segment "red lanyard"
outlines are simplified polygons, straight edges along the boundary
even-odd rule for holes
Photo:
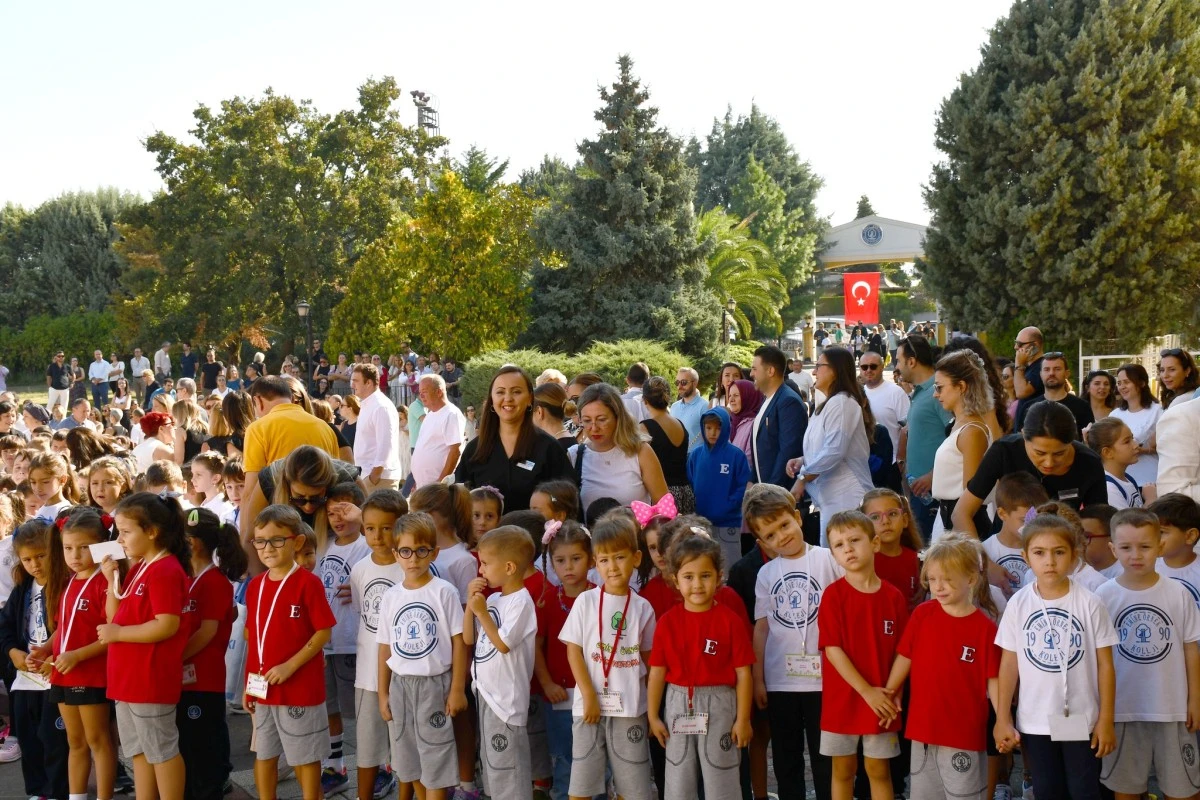
[[[626,599],[620,622],[617,627],[611,653],[606,663],[602,648],[604,632],[604,620],[603,616],[604,598],[604,589],[601,585],[598,607],[599,640],[602,670],[604,678],[604,691],[607,692],[610,674],[618,649],[621,635],[627,623],[627,615],[632,594],[632,589],[627,589]]]

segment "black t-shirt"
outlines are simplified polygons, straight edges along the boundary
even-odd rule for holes
[[[51,362],[47,368],[46,375],[51,378],[50,388],[58,390],[65,390],[70,388],[72,373],[70,365],[60,365],[56,362]]]
[[[557,479],[574,480],[574,470],[565,452],[556,439],[543,431],[536,429],[533,446],[527,459],[520,461],[509,458],[502,444],[497,442],[485,463],[473,462],[480,441],[477,437],[468,443],[455,471],[455,480],[475,488],[486,485],[494,486],[504,495],[504,512],[528,509],[531,495],[539,483]]]
[[[181,370],[181,377],[186,378],[195,378],[197,363],[198,365],[198,356],[194,351],[180,356]]]
[[[217,388],[216,381],[217,376],[223,372],[224,368],[222,363],[218,362],[210,363],[206,362],[201,366],[202,382],[202,389],[209,392]]]
[[[1067,394],[1062,400],[1057,401],[1068,408],[1072,413],[1077,424],[1078,434],[1078,440],[1083,442],[1083,430],[1095,421],[1093,412],[1089,403],[1072,394]],[[1045,402],[1047,398],[1043,396],[1037,402]],[[1033,403],[1030,408],[1037,404]]]
[[[448,385],[447,390],[447,397],[453,398],[457,398],[461,397],[461,391],[458,382],[463,376],[463,371],[456,366],[452,371],[443,371],[442,376],[447,385],[452,383],[455,385]]]
[[[1044,386],[1040,374],[1044,358],[1040,357],[1025,368],[1025,381],[1034,387],[1033,394],[1018,401],[1014,416],[1014,423],[1013,430],[1017,432],[1021,430],[1025,416],[1030,406],[1044,399]]]
[[[986,452],[977,471],[966,487],[976,498],[987,498],[1001,477],[1015,472],[1024,471],[1039,479],[1051,500],[1057,500],[1079,509],[1086,505],[1107,503],[1107,490],[1103,466],[1099,456],[1080,442],[1072,442],[1075,453],[1073,464],[1064,475],[1043,475],[1029,459],[1022,434],[1011,434],[994,442]]]

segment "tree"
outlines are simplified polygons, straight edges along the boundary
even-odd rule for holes
[[[715,349],[721,301],[704,288],[706,248],[697,242],[693,199],[696,176],[684,161],[680,142],[656,124],[657,109],[647,104],[649,97],[633,74],[631,58],[620,57],[618,81],[599,91],[604,105],[594,115],[603,127],[595,139],[585,139],[578,147],[583,163],[566,178],[566,189],[540,218],[538,234],[545,250],[560,253],[567,266],[556,269],[544,264],[533,271],[533,320],[523,340],[544,350],[580,351],[596,339],[654,338],[696,357]]]
[[[860,197],[858,201],[856,215],[855,219],[860,219],[869,216],[875,215],[876,213],[867,195],[860,195]]]
[[[733,314],[742,339],[749,338],[751,333],[751,316],[764,328],[771,330],[775,337],[782,333],[782,321],[778,312],[786,297],[786,285],[766,244],[753,238],[746,220],[740,221],[721,208],[714,208],[700,215],[697,238],[709,249],[706,287],[718,298],[733,298],[738,306]]]
[[[347,294],[334,310],[328,342],[331,348],[365,347],[377,352],[396,351],[401,342],[413,340],[423,347],[463,361],[484,350],[507,347],[526,325],[528,295],[527,274],[538,252],[530,232],[536,203],[513,185],[501,185],[481,192],[468,188],[456,172],[447,170],[434,179],[433,187],[415,203],[412,216],[398,215],[384,236],[375,242],[351,272]]]
[[[574,169],[560,158],[547,155],[536,169],[528,169],[523,171],[519,177],[518,184],[527,195],[536,199],[549,200],[558,198],[566,191],[569,177]]]
[[[1095,0],[1018,3],[991,31],[978,68],[964,76],[938,113],[935,142],[946,158],[935,166],[924,197],[933,214],[921,271],[955,324],[970,328],[1002,328],[1009,324],[1037,324],[1052,342],[1112,336],[1130,345],[1195,324],[1200,284],[1200,210],[1195,187],[1200,184],[1200,41],[1194,24],[1200,12],[1199,0],[1133,0],[1116,4]]]
[[[500,184],[509,163],[507,159],[502,162],[489,158],[485,150],[472,144],[464,153],[462,159],[454,162],[454,169],[468,189],[482,193]]]
[[[392,78],[362,84],[356,109],[329,115],[318,112],[309,101],[297,102],[268,89],[262,98],[224,100],[218,113],[202,105],[195,112],[194,143],[184,143],[161,131],[147,139],[147,149],[156,155],[166,189],[144,211],[125,220],[134,228],[147,227],[159,256],[158,275],[139,274],[143,292],[127,295],[122,317],[141,319],[147,329],[174,327],[174,333],[211,341],[265,340],[282,333],[285,353],[302,329],[295,307],[299,300],[309,301],[318,329],[342,294],[349,272],[368,247],[383,234],[397,210],[409,208],[434,167],[435,152],[446,140],[400,124],[396,104],[401,91]]]

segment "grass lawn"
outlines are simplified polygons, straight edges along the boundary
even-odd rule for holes
[[[9,383],[8,390],[16,393],[21,403],[23,403],[27,400],[31,400],[37,404],[47,406],[49,396],[47,388],[44,384],[38,385],[20,385]]]

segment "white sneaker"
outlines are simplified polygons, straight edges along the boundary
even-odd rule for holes
[[[1035,798],[1032,781],[1023,780],[1022,785],[1022,800],[1035,800]]]
[[[993,800],[1013,800],[1012,789],[1008,784],[1002,783],[997,785],[993,796]]]
[[[21,759],[21,750],[18,740],[14,737],[10,736],[0,744],[0,763],[7,763],[19,760]]]

